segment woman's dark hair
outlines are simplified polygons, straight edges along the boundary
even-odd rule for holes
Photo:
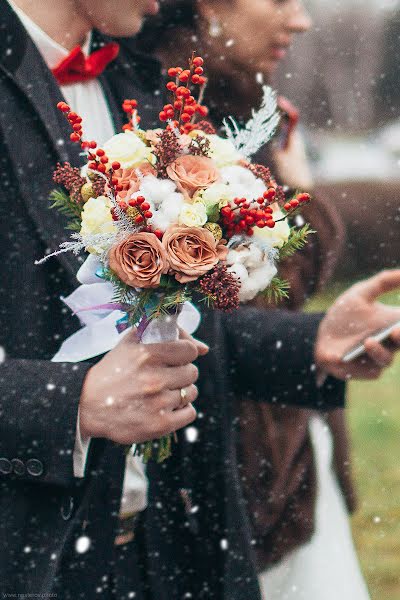
[[[196,0],[160,0],[160,10],[157,16],[146,19],[144,26],[141,31],[137,36],[136,41],[141,51],[148,53],[152,53],[162,43],[164,36],[168,37],[169,30],[179,27],[195,31],[197,19],[196,6]]]

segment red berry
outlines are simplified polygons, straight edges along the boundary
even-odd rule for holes
[[[292,199],[290,202],[291,207],[293,208],[297,208],[299,205],[299,201],[296,199]]]
[[[258,221],[257,221],[256,225],[257,227],[262,229],[263,228],[265,227],[265,221],[260,221],[262,220]]]
[[[272,220],[267,220],[266,222],[266,226],[270,228],[274,228],[275,226],[275,222]]]
[[[95,149],[97,146],[97,142],[95,141],[91,141],[89,142],[89,146],[91,149]]]
[[[126,211],[126,210],[128,207],[127,203],[125,201],[121,201],[117,203],[122,210]]]
[[[97,169],[99,172],[104,174],[106,171],[106,166],[104,164],[100,163],[97,168]]]
[[[167,121],[168,118],[166,113],[165,111],[161,111],[159,114],[159,117],[160,121]]]
[[[311,200],[311,196],[307,193],[302,193],[297,195],[297,200],[301,203],[308,202]]]
[[[98,166],[96,162],[93,161],[88,164],[89,169],[92,170],[96,171]]]
[[[284,207],[285,211],[290,211],[291,209],[291,204],[288,202],[284,204]]]
[[[147,219],[151,218],[153,215],[154,214],[150,211],[148,210],[144,212],[144,217]]]
[[[170,91],[175,92],[178,86],[173,82],[168,82],[166,86],[166,88]]]
[[[77,113],[75,112],[70,112],[68,115],[68,120],[72,122],[75,122],[79,117]]]
[[[87,149],[89,146],[89,142],[85,141],[84,140],[81,144],[81,148],[83,149]]]
[[[196,67],[200,67],[204,64],[204,60],[200,56],[193,58],[193,65]]]
[[[117,161],[114,161],[112,164],[112,169],[115,171],[119,170],[121,168],[121,164]]]
[[[169,68],[168,71],[168,76],[171,77],[176,77],[178,74],[178,72],[176,68]]]
[[[108,157],[106,156],[102,156],[100,160],[102,162],[100,163],[107,164],[108,162]]]
[[[181,119],[183,123],[187,123],[191,120],[191,116],[187,113],[185,112],[181,114]]]
[[[138,224],[142,223],[144,221],[144,217],[141,215],[139,215],[135,217],[135,222]]]
[[[150,204],[146,202],[143,202],[141,205],[141,209],[145,211],[149,210],[150,208]]]
[[[115,188],[117,192],[119,192],[123,191],[123,186],[119,184],[115,186],[117,187]]]
[[[65,113],[68,113],[70,111],[70,107],[65,103],[64,102],[60,108],[61,111]]]
[[[249,237],[250,235],[250,237],[254,235],[254,230],[252,228],[248,228],[246,232]]]
[[[161,230],[158,229],[154,231],[154,234],[161,240],[163,236],[163,234]]]
[[[198,75],[202,75],[204,71],[202,67],[200,66],[198,67],[196,67],[194,72]]]
[[[192,83],[196,85],[197,84],[198,84],[200,79],[199,75],[195,74],[194,74],[191,79]]]
[[[195,112],[195,108],[193,106],[189,105],[185,105],[184,110],[186,113],[192,116]]]
[[[80,137],[78,133],[72,133],[70,136],[71,141],[74,142],[78,142],[80,141]]]
[[[137,198],[137,202],[140,206],[144,201],[145,203],[145,198],[142,196],[138,196]]]
[[[190,72],[189,70],[184,70],[179,76],[179,81],[183,83],[185,83],[189,80]]]
[[[99,148],[96,152],[97,156],[100,157],[104,156],[105,155],[105,151],[103,149]]]
[[[207,81],[205,77],[203,76],[199,76],[199,85],[204,85],[206,82]]]
[[[208,115],[208,108],[205,106],[199,105],[196,110],[197,110],[197,113],[201,115],[200,116],[204,117]]]

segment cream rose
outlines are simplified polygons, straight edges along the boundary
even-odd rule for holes
[[[179,224],[184,225],[190,227],[200,227],[204,225],[207,221],[207,213],[206,208],[203,203],[198,202],[193,204],[189,204],[185,203],[182,208],[179,215]]]
[[[122,169],[127,169],[138,166],[143,162],[147,160],[151,161],[153,157],[151,150],[134,132],[127,131],[124,133],[119,133],[114,136],[104,144],[103,148],[111,163],[115,161],[119,162]]]
[[[80,233],[83,238],[93,235],[112,233],[115,231],[113,222],[110,210],[111,206],[110,200],[104,196],[100,196],[97,198],[91,198],[85,203],[82,214],[82,220]],[[86,248],[88,252],[95,254],[101,254],[105,249],[99,244],[94,245]]]
[[[215,134],[207,134],[201,131],[194,130],[190,135],[194,137],[200,135],[208,139],[210,143],[210,157],[215,163],[218,168],[222,168],[228,166],[236,164],[243,159],[230,140],[221,137]]]

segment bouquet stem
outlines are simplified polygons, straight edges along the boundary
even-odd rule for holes
[[[178,306],[174,311],[169,314],[161,315],[150,320],[145,314],[140,321],[137,329],[140,342],[145,344],[174,341],[179,338],[178,318],[182,307]],[[160,440],[146,442],[136,445],[134,454],[141,456],[145,464],[151,459],[155,459],[159,464],[171,456],[172,450],[172,440],[177,441],[176,433],[163,436]]]

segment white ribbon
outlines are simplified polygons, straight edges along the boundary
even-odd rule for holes
[[[113,349],[123,337],[130,331],[131,327],[119,333],[116,327],[118,321],[126,315],[123,311],[106,308],[90,310],[91,307],[112,303],[113,287],[111,283],[101,279],[100,275],[102,264],[95,255],[90,255],[77,273],[77,280],[82,284],[67,297],[61,299],[72,311],[76,313],[84,327],[65,340],[52,360],[54,362],[80,362],[100,355]],[[151,321],[142,338],[142,343],[152,343],[176,340],[178,335],[178,326],[190,334],[194,333],[200,324],[201,317],[199,311],[190,303],[186,301],[179,316],[166,316]]]

